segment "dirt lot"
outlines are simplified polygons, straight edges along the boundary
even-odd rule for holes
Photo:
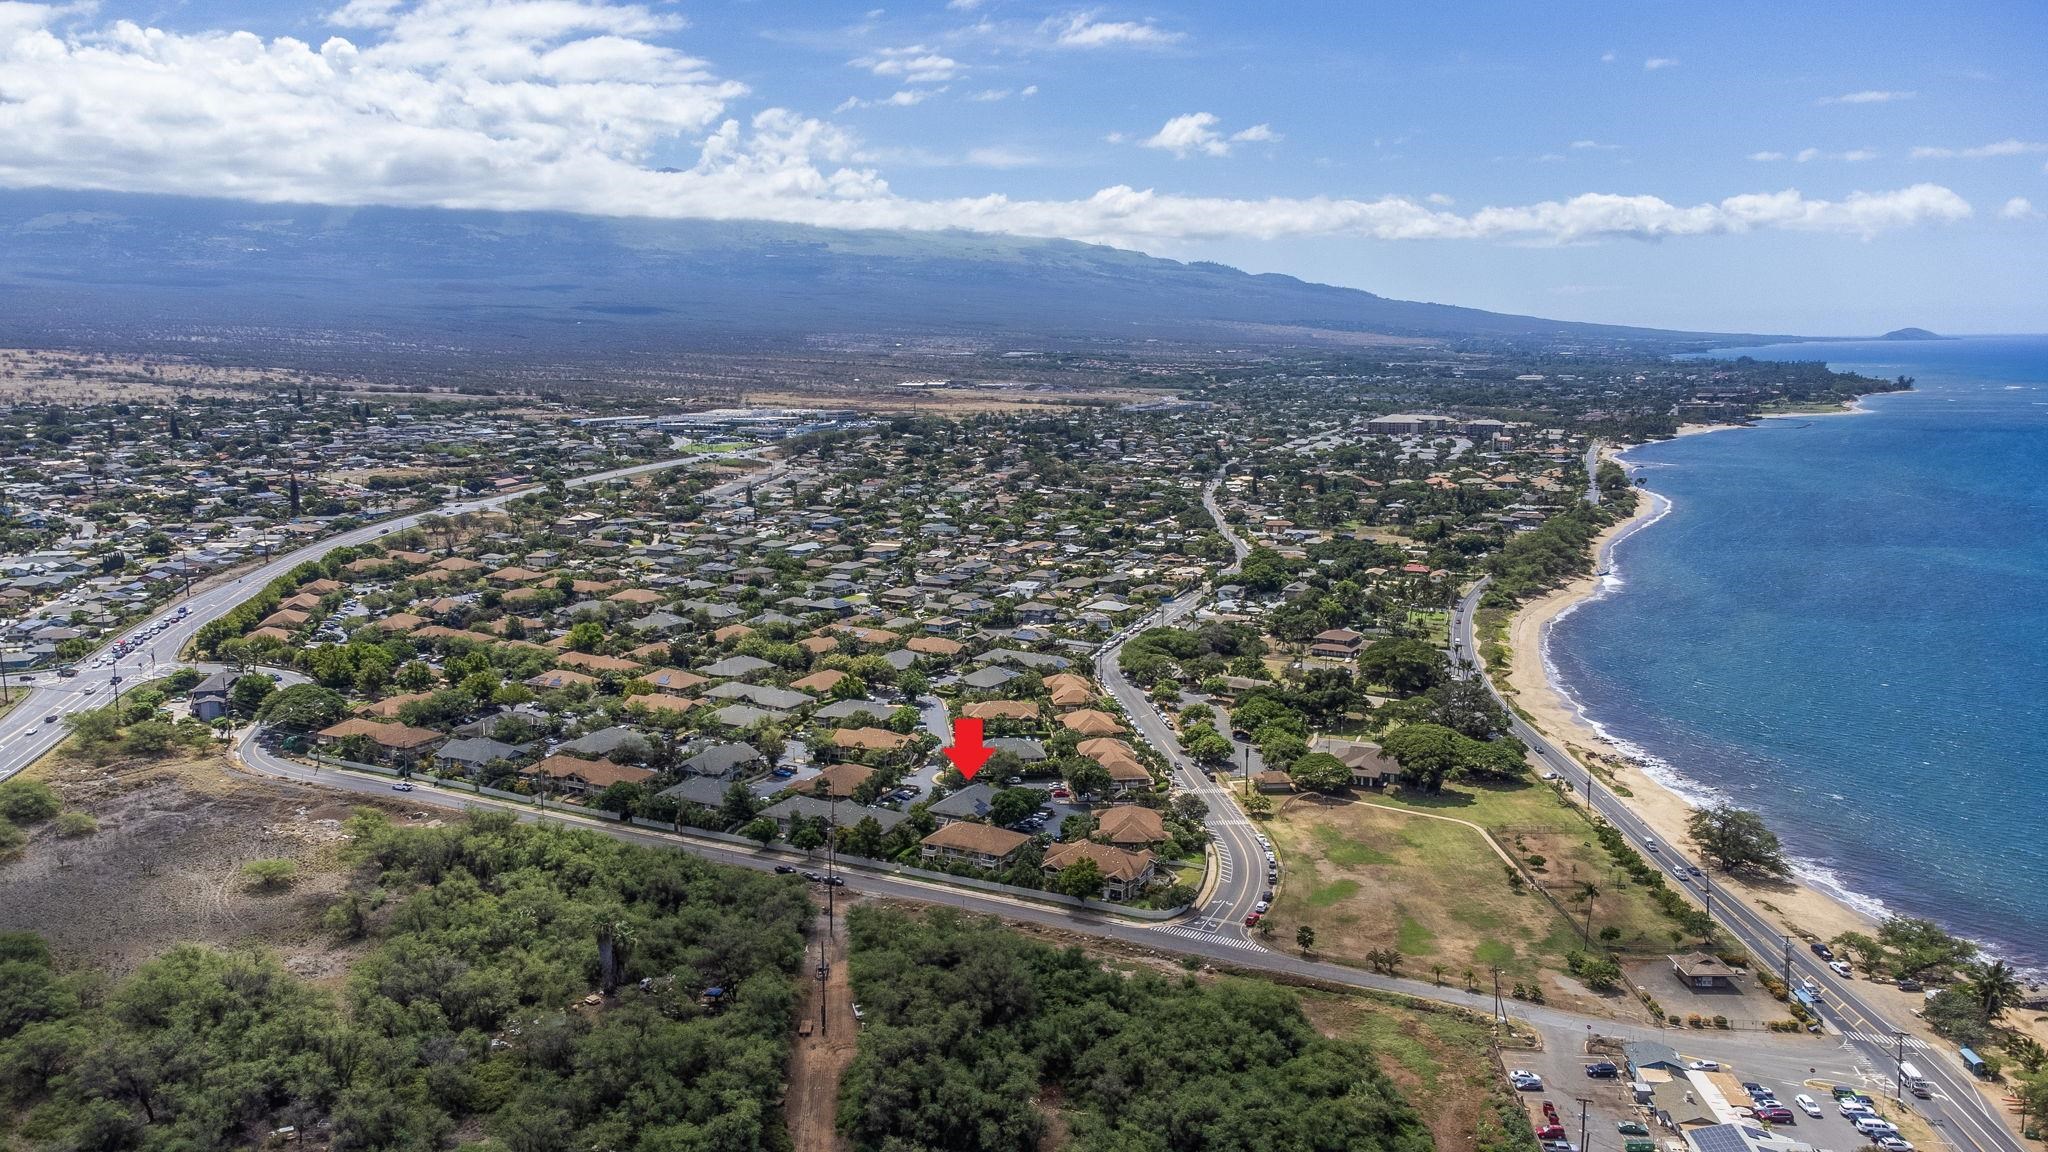
[[[807,1037],[799,1035],[792,1045],[785,1117],[795,1152],[841,1152],[849,1143],[836,1132],[836,1106],[841,1082],[856,1053],[860,1026],[851,1013],[850,966],[847,961],[848,932],[841,922],[835,935],[827,936],[822,911],[816,919],[807,962],[814,972],[821,940],[828,967],[824,1028],[819,1030],[819,981],[807,978],[800,1021],[810,1022],[814,1033]]]
[[[0,349],[0,401],[87,403],[138,400],[168,400],[175,395],[211,396],[244,395],[251,389],[284,389],[298,383],[331,389],[333,381],[284,369],[211,365],[169,357],[104,354],[28,349]]]
[[[97,819],[99,831],[77,839],[60,839],[46,827],[34,830],[23,856],[0,866],[0,926],[43,933],[66,966],[95,966],[120,976],[176,943],[258,944],[276,951],[290,968],[315,981],[339,980],[349,957],[330,949],[318,925],[319,912],[344,883],[340,825],[352,807],[317,789],[232,775],[224,761],[212,757],[140,767],[115,763],[105,769],[55,756],[36,764],[27,775],[50,782],[67,803]],[[261,858],[290,858],[299,864],[299,877],[290,889],[273,895],[251,891],[239,876],[242,864]]]

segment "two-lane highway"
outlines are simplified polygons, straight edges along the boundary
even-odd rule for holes
[[[1839,977],[1747,902],[1723,889],[1712,889],[1712,916],[1764,965],[1774,970],[1788,970],[1794,981],[1808,981],[1819,990],[1820,1015],[1845,1046],[1877,1069],[1895,1072],[1900,1049],[1895,1038],[1905,1033],[1856,991],[1852,981]],[[1582,793],[1591,812],[1615,826],[1675,887],[1705,899],[1712,878],[1677,846],[1666,841],[1592,773],[1509,707],[1510,727],[1539,763]],[[1961,1152],[2025,1152],[2022,1144],[1984,1098],[1951,1050],[1908,1038],[1905,1054],[1935,1086],[1935,1099],[1906,1103],[1918,1110]],[[1481,676],[1494,696],[1506,704],[1478,659],[1475,615],[1490,578],[1481,578],[1457,602],[1452,624],[1454,653],[1472,659],[1469,669],[1453,659],[1458,673]],[[1604,550],[1596,560],[1602,569],[1610,563]],[[1540,653],[1525,653],[1521,658],[1540,659]]]

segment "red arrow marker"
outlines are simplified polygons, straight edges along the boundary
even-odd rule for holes
[[[983,721],[978,718],[963,717],[952,721],[954,744],[943,749],[944,754],[951,760],[964,779],[971,781],[994,752],[983,743]]]

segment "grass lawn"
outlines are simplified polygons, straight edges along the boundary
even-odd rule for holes
[[[1593,930],[1614,926],[1622,935],[1607,946],[1632,954],[1655,954],[1670,947],[1669,925],[1642,891],[1629,887],[1609,863],[1584,821],[1543,786],[1450,792],[1440,797],[1373,794],[1355,803],[1325,803],[1313,797],[1293,797],[1278,803],[1266,827],[1285,865],[1283,885],[1270,915],[1275,940],[1291,941],[1299,924],[1310,924],[1317,933],[1316,951],[1333,960],[1363,965],[1368,950],[1394,948],[1408,959],[1401,974],[1428,979],[1439,964],[1450,983],[1497,965],[1515,980],[1564,969],[1566,953],[1583,947],[1581,882],[1589,880],[1600,890],[1593,902]],[[1518,892],[1509,882],[1505,865],[1481,833],[1463,824],[1411,814],[1426,812],[1478,824],[1524,864],[1555,902],[1525,886]]]
[[[1586,818],[1547,785],[1533,781],[1518,785],[1482,787],[1453,783],[1438,797],[1396,788],[1372,797],[1376,803],[1463,819],[1486,829],[1502,847],[1520,859],[1539,884],[1565,905],[1575,926],[1583,923],[1584,909],[1580,886],[1590,882],[1599,892],[1593,899],[1593,932],[1612,927],[1621,934],[1606,945],[1627,954],[1662,954],[1671,948],[1673,924],[1657,907],[1646,891],[1628,880],[1599,845]]]

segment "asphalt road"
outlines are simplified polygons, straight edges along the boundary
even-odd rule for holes
[[[33,677],[34,690],[7,715],[0,736],[0,780],[12,777],[64,739],[63,714],[102,706],[113,699],[116,687],[150,678],[154,671],[177,667],[179,653],[204,624],[222,616],[301,563],[319,559],[335,549],[370,542],[389,533],[404,530],[425,517],[483,511],[501,506],[526,492],[515,492],[463,501],[370,525],[316,542],[269,561],[245,575],[171,602],[161,612],[132,626],[118,638],[136,638],[136,646],[117,661],[112,658],[112,643],[79,663],[75,677],[61,678],[51,671]],[[709,460],[734,458],[693,456],[584,475],[566,482],[571,487],[580,487]],[[726,495],[779,476],[787,467],[778,463],[767,470],[707,490],[707,495]],[[751,456],[759,449],[735,455]]]
[[[1598,505],[1603,501],[1598,482],[1599,455],[1603,446],[1601,441],[1594,440],[1589,445],[1584,461],[1588,477],[1588,484],[1585,498],[1589,504]]]
[[[1708,903],[1713,917],[1761,961],[1777,960],[1781,974],[1788,968],[1793,981],[1809,980],[1820,989],[1821,1017],[1840,1043],[1881,1074],[1880,1081],[1889,1084],[1901,1053],[1895,1038],[1903,1032],[1858,992],[1853,981],[1839,976],[1744,901],[1711,886],[1711,874],[1691,875],[1697,865],[1677,845],[1667,844],[1600,781],[1510,708],[1510,727],[1547,771],[1553,771],[1587,797],[1592,810],[1615,826],[1677,887]],[[1982,1096],[1950,1046],[1934,1046],[1909,1037],[1903,1052],[1936,1087],[1933,1100],[1907,1102],[1961,1152],[2024,1152],[2024,1146]],[[1474,618],[1489,579],[1481,579],[1458,600],[1452,622],[1454,654],[1469,655],[1475,666],[1458,672],[1486,677],[1478,663]],[[1605,552],[1595,560],[1599,568],[1608,564]]]

